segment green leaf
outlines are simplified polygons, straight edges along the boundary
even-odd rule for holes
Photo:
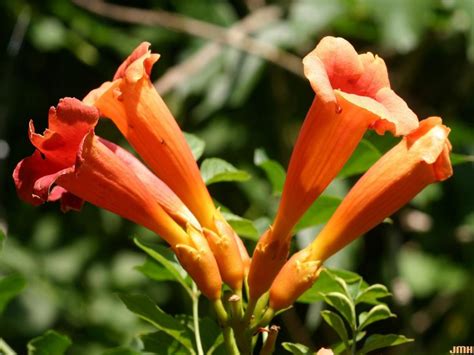
[[[306,228],[327,222],[341,202],[341,199],[337,197],[323,195],[318,198],[311,206],[306,212],[295,227],[294,229],[294,233]]]
[[[339,277],[349,284],[361,281],[363,279],[357,274],[346,270],[328,269],[326,268],[321,271],[317,281],[313,284],[311,288],[304,293],[297,301],[303,303],[312,303],[323,300],[323,294],[334,292],[340,292],[345,293],[344,288],[335,280],[335,276]]]
[[[362,278],[357,281],[352,283],[346,283],[347,285],[348,293],[350,297],[354,302],[356,305],[355,300],[360,293],[366,288],[369,286],[364,282]]]
[[[338,355],[344,353],[345,350],[348,349],[346,344],[345,343],[341,341],[331,346],[332,351],[333,349],[334,354]],[[357,343],[365,337],[366,333],[365,331],[359,331],[357,334],[356,339],[356,343]],[[353,343],[353,341],[351,338],[348,342],[349,348],[350,349]]]
[[[362,280],[362,277],[356,273],[351,271],[341,269],[329,268],[325,268],[325,271],[330,274],[330,275],[339,277],[344,280],[347,284],[351,284]]]
[[[232,181],[246,181],[250,179],[250,174],[245,171],[237,169],[229,163],[221,159],[217,158],[208,158],[203,161],[200,168],[202,177],[206,184],[207,185],[219,182]]]
[[[398,258],[397,263],[402,279],[407,282],[416,297],[426,297],[436,292],[450,293],[454,293],[462,290],[469,281],[469,274],[461,266],[441,257],[432,255],[413,248],[401,248],[401,252],[397,254]]]
[[[386,286],[381,284],[375,284],[366,288],[360,292],[357,296],[355,300],[355,304],[364,303],[371,304],[375,304],[379,303],[378,299],[390,296],[392,294],[388,290]]]
[[[351,300],[345,295],[341,293],[337,292],[332,292],[327,294],[323,294],[323,298],[326,303],[333,307],[341,313],[343,317],[347,320],[351,327],[351,328],[355,329],[356,325],[355,310],[354,306]]]
[[[34,22],[30,31],[31,42],[41,51],[53,51],[63,47],[67,44],[68,36],[68,31],[64,25],[59,19],[52,17],[40,17],[40,19]]]
[[[221,344],[223,343],[223,338],[221,329],[217,323],[213,320],[207,317],[199,319],[199,325],[201,338],[203,349],[205,353],[211,352],[215,349]]]
[[[374,0],[365,0],[364,2],[368,10],[372,12],[373,18],[379,27],[381,43],[394,49],[400,53],[406,53],[416,47],[426,27],[430,22],[435,3],[430,0],[419,0],[415,1],[409,0],[386,1]]]
[[[1,337],[0,339],[0,354],[5,355],[16,355],[16,353]]]
[[[263,149],[256,149],[254,153],[254,164],[259,167],[263,169],[267,177],[271,184],[273,193],[276,194],[281,194],[282,192],[286,176],[285,169],[281,165],[281,164],[273,160],[269,159]]]
[[[346,348],[349,348],[348,341],[349,339],[347,331],[343,320],[339,315],[334,312],[327,310],[323,310],[325,311],[321,311],[321,315],[324,320],[336,331],[339,337],[344,343],[346,346]]]
[[[229,212],[222,212],[223,217],[224,217],[238,235],[242,237],[246,237],[252,240],[258,241],[259,233],[253,222],[251,220],[243,218],[239,216]]]
[[[378,149],[371,143],[367,140],[363,139],[357,147],[351,157],[347,162],[339,173],[337,177],[344,178],[363,173],[369,169],[382,155]]]
[[[186,279],[187,272],[175,261],[174,255],[168,248],[158,244],[144,242],[134,238],[135,244],[144,251],[151,257],[162,265],[170,272],[174,279],[182,285],[191,296],[192,292],[190,287],[190,283]]]
[[[375,334],[368,337],[365,342],[363,348],[356,353],[359,355],[365,354],[375,350],[387,347],[395,346],[414,341],[413,340],[402,335],[390,334],[381,335],[379,334]]]
[[[202,155],[204,152],[205,148],[205,144],[204,140],[201,139],[195,135],[189,133],[183,132],[183,133],[188,144],[193,154],[195,160],[199,160],[199,159]]]
[[[178,282],[173,274],[167,269],[162,265],[149,258],[148,257],[144,264],[135,267],[135,269],[139,271],[149,278],[155,281],[174,281]]]
[[[295,355],[312,355],[315,353],[306,346],[301,344],[287,342],[283,342],[285,343],[282,343],[283,348],[289,352]]]
[[[391,312],[387,305],[383,304],[379,304],[371,308],[369,312],[364,312],[359,315],[359,330],[362,330],[369,325],[375,322],[392,317],[396,317],[396,315]]]
[[[146,296],[137,294],[132,295],[120,294],[118,295],[127,308],[141,318],[173,338],[186,348],[192,353],[194,353],[192,342],[192,335],[187,327],[178,321],[177,319],[161,310],[151,299]]]
[[[338,283],[341,288],[342,289],[344,294],[350,299],[351,299],[351,295],[349,291],[348,286],[344,279],[341,278],[337,276],[333,275],[333,279],[334,279],[336,283]]]
[[[474,161],[474,156],[472,155],[468,155],[453,153],[451,153],[450,156],[451,161],[452,165],[456,165],[466,163],[473,163]]]
[[[29,342],[27,347],[29,355],[61,355],[65,353],[72,343],[68,337],[57,332],[52,330],[48,330],[45,334],[33,339]]]
[[[143,351],[155,354],[171,355],[178,354],[188,354],[191,352],[175,339],[162,331],[150,333],[141,336],[141,339],[144,345]]]
[[[22,291],[26,285],[26,279],[22,276],[17,274],[13,274],[4,277],[0,279],[0,313],[2,313],[8,302]]]

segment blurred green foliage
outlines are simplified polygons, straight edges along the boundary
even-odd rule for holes
[[[19,353],[25,353],[27,342],[53,328],[72,339],[71,354],[99,354],[110,348],[120,349],[139,341],[133,336],[152,329],[127,310],[116,294],[132,290],[148,295],[165,311],[172,314],[190,313],[191,304],[185,291],[133,244],[132,235],[154,242],[158,239],[146,230],[87,204],[80,213],[61,214],[57,205],[30,207],[18,200],[10,176],[15,164],[33,151],[27,139],[28,119],[33,118],[39,131],[46,126],[47,109],[64,96],[82,97],[106,80],[110,80],[119,63],[139,43],[147,39],[162,56],[152,76],[156,79],[206,46],[206,40],[156,26],[126,23],[88,12],[67,0],[22,1],[1,1],[0,112],[0,227],[9,232],[0,257],[0,311],[0,337]],[[474,155],[474,3],[470,0],[301,0],[290,1],[222,0],[185,1],[143,0],[113,2],[152,10],[165,10],[226,27],[249,15],[258,6],[273,5],[282,9],[281,17],[260,26],[251,36],[302,57],[326,34],[340,35],[351,41],[359,52],[371,51],[386,59],[393,87],[421,118],[439,114],[452,129],[451,139],[456,153]],[[184,76],[164,97],[184,130],[197,136],[189,139],[196,158],[204,159],[201,168],[210,182],[240,179],[239,183],[215,183],[209,188],[234,227],[246,239],[249,249],[274,215],[292,146],[314,94],[306,80],[252,55],[225,46],[197,72]],[[394,295],[390,307],[399,318],[381,323],[380,333],[403,333],[416,341],[403,347],[409,354],[433,354],[446,352],[454,345],[470,345],[474,331],[473,278],[474,262],[474,198],[472,161],[456,167],[453,179],[425,190],[407,207],[394,216],[392,224],[385,223],[331,259],[330,266],[358,271],[369,282],[385,283]],[[300,224],[295,249],[308,243],[320,223],[324,223],[353,180],[379,155],[395,143],[396,139],[370,133],[358,150],[359,162],[351,161],[335,182],[330,186],[316,208]],[[336,342],[334,331],[320,322],[320,303],[300,304],[280,317],[282,341],[305,344],[312,349]],[[100,134],[126,145],[111,123],[101,122]],[[157,349],[151,338],[140,339],[151,349]],[[160,282],[149,282],[144,276],[154,276]],[[214,156],[233,163],[231,167]]]

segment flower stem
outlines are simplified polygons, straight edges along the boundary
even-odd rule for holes
[[[268,336],[267,339],[260,352],[260,355],[270,355],[274,353],[276,340],[279,331],[279,327],[275,325],[274,325],[272,326],[271,326],[268,332]]]
[[[253,325],[250,328],[250,329],[252,333],[256,331],[259,327],[265,327],[270,323],[273,318],[275,314],[274,310],[273,309],[269,307],[265,312],[261,319]]]
[[[197,288],[196,284],[193,281],[192,285],[193,295],[192,302],[193,300],[193,320],[195,337],[198,355],[204,355],[204,353],[201,341],[199,322],[199,299],[200,293]]]
[[[230,355],[240,355],[240,353],[235,342],[235,340],[232,332],[232,328],[228,326],[225,326],[223,330],[224,342],[226,349],[226,353]]]
[[[247,306],[243,319],[244,324],[248,325],[249,324],[250,324],[252,317],[254,311],[258,300],[253,300],[255,299],[250,298],[248,302]]]
[[[214,300],[212,303],[218,319],[219,325],[223,328],[228,325],[227,324],[228,320],[228,316],[227,312],[224,307],[221,299],[217,299],[219,300]]]

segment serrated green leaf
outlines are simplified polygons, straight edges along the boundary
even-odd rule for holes
[[[199,159],[202,155],[204,152],[205,148],[205,144],[204,140],[201,139],[195,135],[189,133],[183,132],[183,133],[188,144],[193,154],[195,160],[199,160]]]
[[[143,335],[140,337],[144,345],[143,351],[154,354],[172,355],[177,354],[188,354],[191,352],[179,342],[175,339],[162,331],[150,333]]]
[[[272,192],[275,194],[281,194],[282,192],[286,176],[286,172],[284,168],[277,162],[268,158],[266,154],[263,149],[256,149],[254,153],[254,164],[259,167],[262,168],[271,184],[272,188]]]
[[[472,155],[467,155],[455,153],[451,153],[450,156],[451,161],[452,165],[457,165],[465,163],[473,163],[474,161],[474,156]]]
[[[371,304],[375,304],[379,303],[378,299],[390,296],[392,294],[388,290],[386,286],[381,284],[375,284],[366,288],[360,292],[357,296],[355,300],[355,304],[364,303]]]
[[[349,291],[348,286],[344,279],[341,278],[337,276],[333,276],[334,279],[336,283],[338,283],[346,296],[350,299],[351,299],[351,295]]]
[[[203,180],[208,185],[219,182],[238,181],[240,182],[249,180],[251,176],[246,171],[240,170],[236,168],[231,164],[221,159],[217,158],[208,158],[203,161],[200,169]]]
[[[61,355],[65,353],[72,343],[68,337],[57,332],[52,330],[48,330],[45,334],[35,338],[30,341],[27,346],[28,350],[28,355]]]
[[[242,237],[246,237],[252,240],[258,240],[259,235],[258,231],[251,220],[243,218],[239,216],[229,212],[222,212],[223,217],[224,217],[238,235]]]
[[[413,341],[413,339],[407,338],[404,335],[388,334],[383,335],[379,334],[375,334],[368,337],[365,342],[363,348],[356,353],[359,355],[366,354],[372,351],[383,348],[404,344]]]
[[[301,344],[287,342],[283,342],[285,343],[282,343],[283,348],[292,354],[297,355],[312,355],[315,353],[306,346]]]
[[[295,227],[293,231],[295,233],[303,229],[320,224],[327,222],[341,202],[341,199],[337,197],[323,195],[318,198],[311,206],[306,212]]]
[[[349,295],[350,298],[354,301],[357,297],[363,290],[365,287],[366,289],[366,285],[362,278],[358,280],[358,281],[350,283],[347,283],[347,287]]]
[[[321,315],[328,325],[330,325],[336,332],[341,340],[343,341],[346,346],[346,348],[349,348],[349,344],[348,342],[349,338],[346,327],[345,327],[343,319],[337,314],[334,312],[327,310],[323,310],[325,311],[321,311]]]
[[[173,275],[174,279],[182,285],[190,295],[192,295],[192,291],[190,287],[190,282],[188,282],[185,275],[187,275],[186,271],[176,262],[174,258],[174,254],[167,248],[161,245],[157,244],[148,243],[134,238],[134,243],[151,257],[162,265]]]
[[[355,309],[353,304],[349,297],[342,293],[336,292],[332,292],[327,294],[323,294],[324,301],[337,310],[348,322],[351,328],[355,329],[356,326]]]
[[[387,305],[383,304],[379,304],[371,308],[370,311],[361,313],[359,316],[359,330],[362,330],[369,325],[375,322],[392,317],[396,317],[390,310]]]
[[[333,269],[329,269],[325,268],[321,272],[317,280],[310,289],[305,292],[297,301],[303,303],[311,303],[323,300],[322,294],[326,293],[337,292],[345,292],[341,285],[335,281],[335,276],[339,277],[349,284],[363,280],[358,274],[349,271],[343,270]]]
[[[355,175],[363,173],[369,169],[382,155],[378,149],[371,143],[363,138],[359,144],[349,160],[347,162],[341,170],[337,176],[341,178],[346,178]]]
[[[158,329],[164,332],[176,340],[187,349],[194,354],[192,342],[193,337],[188,328],[172,316],[161,310],[151,299],[146,296],[137,294],[132,295],[119,294],[119,296],[128,309],[144,320],[148,322]]]
[[[17,274],[13,274],[0,278],[0,313],[2,313],[8,302],[22,291],[26,285],[26,279],[22,276]]]

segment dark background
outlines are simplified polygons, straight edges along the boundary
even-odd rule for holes
[[[0,335],[21,355],[28,340],[51,327],[68,334],[75,344],[70,353],[93,354],[107,348],[130,343],[138,332],[147,328],[121,304],[114,291],[147,291],[162,308],[171,313],[190,312],[190,305],[179,287],[171,283],[152,283],[133,268],[146,259],[133,244],[131,236],[151,233],[88,204],[80,213],[62,214],[56,204],[34,208],[17,199],[11,177],[15,164],[33,151],[27,137],[27,122],[32,117],[39,132],[46,127],[48,108],[64,96],[82,97],[112,76],[117,67],[136,45],[145,40],[162,56],[151,75],[156,81],[169,69],[186,59],[209,42],[186,33],[138,23],[130,24],[89,12],[67,0],[19,1],[0,1],[0,226],[8,232],[8,242],[0,258],[0,274],[19,273],[27,278],[27,286],[0,316]],[[437,114],[452,128],[451,139],[456,153],[474,154],[474,0],[334,0],[294,1],[236,0],[170,1],[150,0],[114,2],[150,10],[164,10],[227,28],[262,7],[272,5],[280,10],[280,16],[252,33],[258,40],[302,58],[325,35],[339,35],[349,40],[359,52],[373,51],[386,60],[393,87],[421,118]],[[472,162],[456,166],[453,178],[443,184],[431,186],[393,217],[394,223],[380,226],[333,258],[329,265],[358,271],[369,283],[385,283],[394,295],[389,303],[399,318],[383,322],[377,331],[399,333],[415,338],[415,342],[392,353],[444,354],[454,345],[472,345],[474,338],[473,268],[474,264],[474,191]],[[163,96],[184,130],[195,134],[207,142],[205,157],[218,156],[251,173],[253,177],[249,182],[216,184],[210,188],[214,198],[238,214],[253,220],[274,214],[277,201],[261,171],[253,165],[253,150],[261,148],[286,167],[297,132],[314,95],[307,81],[279,65],[265,61],[224,45],[220,54],[195,73],[187,74]],[[282,326],[281,340],[299,342],[314,346],[326,346],[336,340],[333,332],[325,325],[319,325],[319,303],[311,306],[299,305],[277,320]],[[97,131],[116,142],[126,144],[112,125],[104,120]],[[397,141],[389,136],[381,138],[369,133],[367,138],[383,151]],[[351,181],[335,181],[332,188],[343,195]],[[310,231],[298,237],[300,241],[314,233]]]

